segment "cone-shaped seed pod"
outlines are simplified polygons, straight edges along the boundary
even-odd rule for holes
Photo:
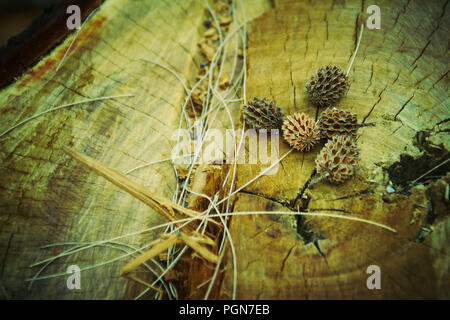
[[[321,113],[318,123],[319,132],[323,138],[330,138],[334,135],[347,135],[355,137],[359,128],[365,126],[373,126],[375,123],[364,123],[358,124],[356,115],[344,110],[339,110],[335,108],[330,108]]]
[[[321,67],[316,74],[312,75],[309,81],[307,82],[306,87],[308,97],[312,104],[321,107],[334,105],[344,96],[348,89],[349,85],[349,81],[347,75],[338,67],[332,65]]]
[[[359,160],[359,151],[353,138],[349,136],[333,136],[324,146],[316,158],[316,169],[319,176],[315,181],[311,182],[312,185],[325,178],[332,183],[341,183],[352,176],[356,169],[357,164]]]
[[[247,102],[247,104],[243,106],[243,113],[244,119],[247,125],[251,128],[258,129],[280,129],[283,123],[284,116],[280,108],[273,102],[265,98],[260,99],[255,97]]]
[[[309,151],[313,146],[319,142],[320,138],[319,132],[318,132],[315,121],[310,117],[303,113],[295,113],[292,115],[288,115],[285,120],[282,128],[283,134],[284,139],[288,142],[290,146],[298,150],[303,151]]]

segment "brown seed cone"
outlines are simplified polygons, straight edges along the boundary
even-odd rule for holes
[[[303,151],[309,151],[313,146],[319,142],[320,136],[315,123],[313,119],[307,115],[303,113],[295,113],[292,115],[288,115],[282,127],[283,135],[284,139],[288,142],[290,146],[298,150]]]
[[[347,76],[339,67],[328,65],[320,68],[316,74],[312,75],[306,86],[307,95],[312,104],[321,107],[334,105],[344,96],[348,89],[349,85],[349,81]]]
[[[346,135],[356,137],[357,131],[360,127],[369,126],[374,126],[374,123],[362,123],[358,124],[357,119],[357,115],[343,110],[339,110],[335,108],[330,108],[321,113],[319,118],[318,125],[319,131],[322,138],[330,138],[334,135]]]
[[[245,123],[251,128],[258,129],[280,129],[283,123],[284,116],[280,108],[273,102],[265,98],[257,98],[255,97],[247,102],[247,104],[243,106],[243,115]]]
[[[319,176],[318,181],[325,178],[332,183],[341,183],[352,176],[354,173],[359,160],[359,149],[357,148],[355,140],[349,136],[344,136],[334,136],[327,142],[318,155],[316,159],[316,169]]]
[[[347,111],[329,108],[320,114],[318,125],[321,136],[325,138],[330,138],[334,135],[345,135],[356,136],[357,130],[359,127],[357,121],[357,116]]]

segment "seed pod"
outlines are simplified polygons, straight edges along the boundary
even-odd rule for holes
[[[310,183],[311,186],[320,181],[326,178],[330,183],[341,183],[352,176],[354,173],[359,160],[359,149],[357,148],[355,140],[348,136],[334,136],[327,142],[318,155],[316,159],[316,169],[319,177]]]
[[[280,129],[283,123],[284,116],[280,108],[273,102],[265,98],[260,99],[255,97],[247,102],[247,104],[243,106],[243,112],[244,120],[250,128],[258,129]]]
[[[349,81],[347,76],[339,67],[328,65],[320,68],[316,74],[312,75],[306,86],[307,95],[311,103],[319,107],[322,107],[334,105],[344,96],[348,89],[349,85]]]
[[[283,134],[284,139],[288,142],[290,146],[298,150],[303,151],[309,151],[313,146],[319,142],[320,138],[319,132],[318,132],[315,121],[310,117],[303,113],[295,113],[292,115],[288,115],[285,120],[282,128]]]
[[[357,131],[360,127],[367,126],[373,126],[375,123],[364,123],[358,124],[356,115],[344,110],[339,110],[335,108],[329,108],[320,115],[318,123],[318,127],[322,138],[330,138],[334,135],[348,135],[356,138]]]

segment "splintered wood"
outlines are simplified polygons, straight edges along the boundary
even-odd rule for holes
[[[435,213],[431,212],[429,191],[421,185],[411,189],[409,195],[394,193],[392,201],[385,201],[386,187],[390,182],[385,170],[404,152],[417,157],[422,151],[415,143],[416,131],[426,131],[449,119],[448,90],[448,77],[444,75],[446,68],[447,32],[444,24],[450,22],[444,1],[433,3],[397,1],[383,1],[376,4],[381,8],[382,22],[381,30],[365,30],[359,50],[349,75],[350,89],[336,107],[358,114],[358,122],[376,122],[376,127],[360,128],[357,138],[361,161],[354,177],[339,186],[323,182],[310,189],[305,187],[315,168],[315,159],[321,147],[317,147],[308,152],[293,152],[282,161],[276,174],[263,176],[245,188],[234,204],[234,211],[282,211],[299,209],[311,212],[333,212],[383,223],[397,230],[397,235],[366,224],[323,217],[303,217],[295,221],[267,216],[251,216],[233,217],[230,229],[236,244],[237,282],[233,281],[232,255],[228,251],[226,272],[220,298],[230,298],[235,283],[239,299],[312,299],[449,298],[450,286],[448,263],[450,236],[450,221],[447,214],[437,216],[429,228],[428,222]],[[247,97],[266,97],[276,102],[286,115],[301,111],[314,118],[318,111],[307,99],[304,85],[320,67],[332,64],[346,70],[356,46],[362,16],[369,4],[358,1],[332,2],[275,1],[275,8],[253,21],[249,31]],[[260,166],[238,165],[237,189],[260,172]],[[381,290],[369,290],[367,268],[372,265],[379,266],[381,274]],[[280,146],[280,156],[290,149],[284,141]],[[441,146],[448,143],[447,138],[435,136]],[[444,193],[442,188],[439,195],[443,207]],[[439,183],[448,184],[448,179]]]
[[[141,282],[125,281],[121,276],[121,268],[133,259],[132,255],[117,261],[117,256],[151,244],[160,238],[161,230],[140,233],[140,231],[181,218],[191,219],[191,214],[205,203],[193,199],[192,211],[172,202],[179,181],[187,178],[188,170],[178,161],[173,168],[170,160],[176,140],[173,136],[179,125],[186,91],[176,74],[190,87],[208,70],[207,59],[198,47],[205,31],[218,25],[226,32],[233,27],[233,22],[224,18],[230,15],[230,7],[210,2],[220,21],[205,27],[205,20],[212,19],[203,1],[160,1],[138,2],[127,0],[104,1],[79,32],[71,33],[33,66],[0,91],[1,133],[35,115],[42,114],[1,136],[1,173],[3,190],[0,194],[1,212],[0,253],[2,257],[2,293],[13,299],[134,299],[153,281],[151,272],[139,273]],[[203,267],[207,259],[193,249],[198,258],[184,257],[180,261],[180,270],[168,270],[178,275],[179,283],[195,292],[197,287],[207,280],[212,271]],[[63,279],[68,265],[78,264],[82,270],[82,290],[68,290]],[[68,247],[104,241],[118,236],[126,239],[122,242],[76,251],[58,258],[61,252],[67,252]],[[270,7],[269,2],[262,0],[244,3],[247,19],[251,19]],[[216,77],[218,91],[230,89],[230,83],[235,83],[242,63],[238,61],[235,78]],[[178,240],[192,248],[198,243],[203,244],[188,228],[182,228],[188,237]],[[204,93],[209,83],[202,83],[192,95],[195,104],[203,105]],[[229,127],[229,115],[219,109],[216,120],[218,129]],[[228,74],[233,66],[232,47],[239,46],[234,40],[226,56],[224,70]],[[63,146],[77,152],[71,154],[90,163],[90,169],[73,160],[63,150]],[[44,271],[30,266],[49,258]],[[232,121],[237,121],[239,101],[233,107]],[[191,292],[180,287],[180,297],[192,297]],[[214,31],[211,49],[217,48],[218,34]],[[237,15],[243,22],[242,5],[237,3]],[[96,98],[120,95],[124,98],[107,100]],[[210,188],[212,182],[221,180],[219,176],[205,184]],[[50,107],[67,106],[50,112]],[[205,244],[214,253],[218,249]],[[239,83],[232,92],[239,92]],[[187,273],[194,275],[187,282]],[[203,252],[212,261],[213,256]],[[100,176],[100,172],[113,184]],[[101,267],[89,268],[100,263]],[[101,261],[116,261],[105,264]]]
[[[54,72],[77,32],[71,34],[33,67],[0,92],[1,132],[25,119],[49,108],[91,98],[131,93],[133,97],[87,103],[55,111],[33,120],[1,137],[0,153],[2,188],[0,195],[1,211],[0,253],[2,257],[2,283],[9,297],[15,299],[132,299],[139,295],[145,287],[132,281],[125,281],[121,276],[121,269],[133,256],[82,273],[82,290],[67,290],[64,276],[34,281],[28,291],[29,281],[40,269],[28,267],[38,260],[54,256],[68,248],[64,246],[40,247],[55,243],[70,242],[91,242],[128,234],[170,221],[156,212],[160,209],[169,217],[180,212],[167,203],[151,200],[147,193],[139,192],[142,202],[72,159],[63,150],[64,145],[121,173],[149,162],[170,158],[175,142],[172,137],[180,122],[181,108],[186,97],[185,91],[179,80],[166,70],[141,58],[148,58],[169,66],[189,82],[193,82],[202,59],[197,46],[204,28],[205,6],[200,1],[141,2],[119,0],[103,2],[78,35],[59,70]],[[150,192],[166,199],[172,199],[177,180],[170,161],[162,161],[132,172],[126,176]],[[100,247],[74,253],[67,257],[54,260],[41,275],[65,273],[69,265],[76,264],[81,268],[111,260],[124,252],[119,248]],[[127,237],[126,244],[139,248],[156,240],[163,229]]]

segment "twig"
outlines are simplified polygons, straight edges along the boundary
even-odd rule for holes
[[[39,113],[22,121],[0,134],[0,138],[11,131],[27,122],[47,113],[71,106],[78,105],[84,103],[103,100],[116,98],[123,97],[128,97],[135,96],[132,94],[124,94],[120,95],[108,96],[103,97],[88,99],[72,103],[66,104],[56,107],[47,110]]]
[[[448,158],[448,159],[439,164],[422,175],[410,183],[410,185],[412,185],[414,184],[419,180],[435,170],[450,161],[450,158]]]
[[[354,53],[350,64],[346,73],[347,77],[349,73],[355,58],[358,51],[359,46],[361,41],[364,27],[364,24],[362,24],[361,27],[361,29],[358,41],[357,46]]]
[[[98,9],[99,8],[96,8],[90,13],[76,33],[69,46],[61,60],[55,70],[55,72],[57,72],[63,63],[72,46],[77,38],[82,29],[86,23],[90,18]]]

